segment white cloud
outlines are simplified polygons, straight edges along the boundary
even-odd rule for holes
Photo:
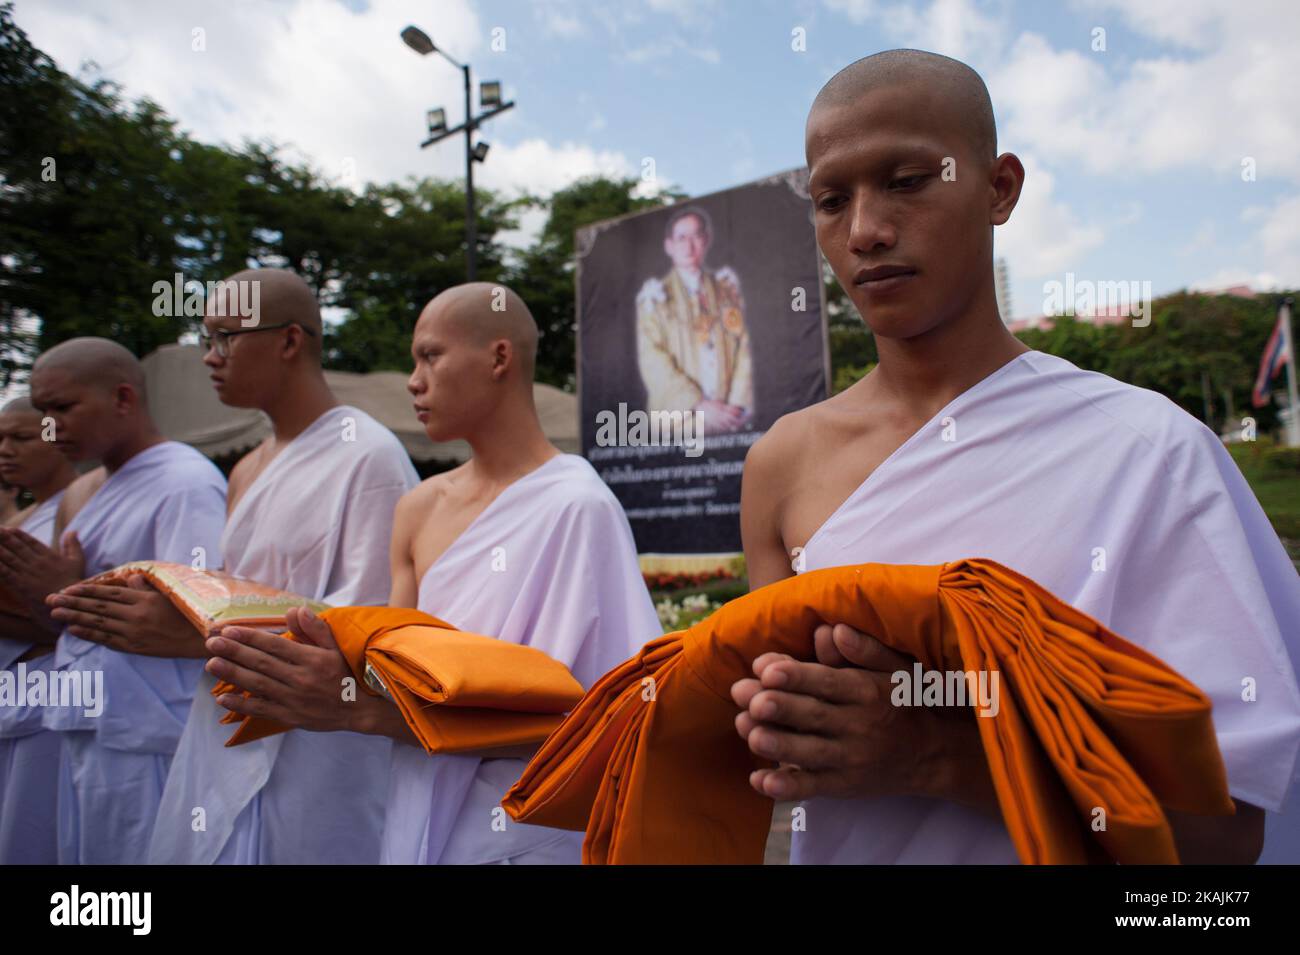
[[[1097,9],[1099,25],[1114,24],[1115,16],[1157,40],[1195,47],[1191,53],[1158,53],[1134,57],[1117,48],[1113,31],[1108,31],[1107,52],[1093,52],[1085,41],[1074,49],[1056,49],[1035,33],[1021,34],[988,77],[1010,146],[1027,145],[1046,158],[1076,161],[1091,171],[1103,173],[1159,173],[1182,170],[1209,171],[1220,177],[1239,176],[1243,156],[1256,158],[1261,178],[1300,180],[1300,114],[1285,91],[1294,88],[1293,52],[1300,36],[1299,19],[1282,4],[1267,1],[1247,13],[1233,5],[1190,4],[1183,20],[1184,4],[1131,5],[1112,12],[1109,0],[1088,4]]]
[[[1209,170],[1220,176],[1239,175],[1243,156],[1257,159],[1260,176],[1300,181],[1300,113],[1291,102],[1295,86],[1294,51],[1300,42],[1300,22],[1293,0],[1258,0],[1247,7],[1210,0],[1076,0],[1073,6],[1107,30],[1107,51],[1093,52],[1090,27],[1073,45],[1057,47],[1035,32],[1017,32],[1007,6],[981,7],[968,0],[933,0],[928,5],[885,4],[872,0],[824,0],[828,8],[859,24],[872,20],[892,41],[957,57],[981,71],[990,87],[1003,140],[1011,149],[1029,149],[1047,160],[1079,164],[1096,173],[1164,172],[1182,169]],[[1121,26],[1146,38],[1136,50],[1122,45]]]
[[[873,17],[877,12],[878,7],[874,0],[826,0],[826,7],[834,12],[842,14],[855,24],[863,24]]]
[[[514,145],[493,146],[487,162],[476,170],[476,182],[488,187],[506,190],[518,190],[545,195],[588,175],[631,176],[634,172],[632,164],[620,151],[596,150],[588,146],[568,142],[555,146],[540,138],[531,138]]]
[[[1300,192],[1283,198],[1271,206],[1249,206],[1241,212],[1241,220],[1255,228],[1257,241],[1245,250],[1234,249],[1231,258],[1238,260],[1200,279],[1189,286],[1195,289],[1212,289],[1245,283],[1257,290],[1293,289],[1300,288]],[[1241,259],[1246,259],[1250,264],[1241,264]]]
[[[1269,22],[1269,13],[1283,13],[1282,4],[1271,4],[1271,9],[1260,9],[1257,2],[1250,11],[1250,17],[1244,16],[1246,10],[1226,5],[1220,0],[1145,0],[1138,4],[1116,0],[1075,0],[1072,6],[1081,11],[1099,14],[1096,25],[1104,27],[1109,23],[1100,14],[1117,13],[1135,29],[1153,38],[1192,49],[1201,50],[1212,48],[1226,14],[1231,19],[1263,18],[1261,22]]]
[[[425,110],[444,105],[450,126],[461,122],[462,75],[437,54],[422,57],[405,47],[399,35],[413,13],[401,0],[373,0],[360,12],[332,0],[284,0],[258,7],[150,0],[113,7],[68,0],[18,10],[18,24],[64,69],[75,73],[84,60],[97,59],[104,75],[120,82],[131,99],[148,94],[201,140],[237,144],[245,138],[272,139],[340,181],[350,158],[357,182],[402,180],[409,176],[462,177],[464,154],[460,137],[422,151]],[[483,128],[479,137],[492,143],[487,162],[475,168],[476,183],[512,196],[522,193],[545,195],[591,174],[630,176],[637,170],[624,154],[569,141],[556,146],[538,137],[511,144],[493,138],[494,130],[508,129],[513,117],[508,112]],[[492,26],[481,24],[468,0],[445,0],[438,8],[432,39],[460,61],[484,62]],[[544,30],[567,36],[584,30],[588,18],[574,5],[566,5],[541,18]],[[522,212],[519,228],[501,236],[506,244],[521,248],[535,239],[545,222],[545,212],[534,210]],[[205,51],[191,50],[193,29],[204,29]],[[595,117],[592,129],[600,130],[604,118]]]
[[[648,0],[648,7],[655,12],[671,16],[687,26],[700,27],[708,24],[717,18],[720,6],[719,0]]]
[[[683,37],[677,34],[670,34],[624,51],[618,55],[620,59],[630,63],[644,63],[669,58],[679,52],[688,54],[704,62],[715,65],[721,61],[721,55],[717,49],[708,45],[700,45],[689,42]]]
[[[436,54],[422,57],[405,47],[399,36],[410,10],[401,0],[374,0],[360,13],[332,0],[299,0],[254,6],[144,0],[120,5],[68,2],[21,7],[16,18],[32,39],[66,69],[75,70],[83,60],[92,58],[133,97],[148,94],[200,139],[238,144],[246,136],[293,144],[329,174],[338,175],[345,159],[352,158],[359,180],[391,180],[415,174],[456,175],[460,154],[449,148],[420,152],[426,108],[445,104],[450,122],[460,122],[461,75]],[[463,61],[486,49],[487,34],[467,0],[441,2],[433,39]],[[192,50],[192,30],[204,30],[205,51]]]
[[[897,4],[882,10],[878,19],[882,27],[900,42],[975,64],[990,59],[990,55],[999,49],[1009,28],[1006,17],[1000,14],[986,14],[970,0],[934,0],[928,7],[920,8],[912,4]]]
[[[548,3],[538,4],[533,7],[534,16],[541,26],[544,33],[565,38],[572,38],[585,35],[587,24],[574,5],[556,0],[552,0]]]
[[[996,255],[1007,258],[1015,272],[1016,281],[1036,280],[1076,269],[1081,257],[1104,242],[1105,232],[1099,225],[1082,222],[1071,209],[1054,195],[1055,178],[1031,155],[1021,155],[1026,170],[1026,183],[1018,205],[1008,222],[995,230]]]
[[[96,56],[106,74],[121,82],[130,96],[150,95],[202,140],[236,143],[249,136],[293,145],[328,175],[340,176],[350,158],[359,182],[400,180],[413,175],[462,176],[464,155],[458,138],[422,151],[425,110],[436,105],[445,106],[451,126],[461,122],[462,76],[437,54],[422,57],[405,47],[398,36],[411,11],[399,0],[374,0],[360,13],[331,0],[297,0],[254,8],[147,0],[128,6],[101,8],[96,4],[67,2],[21,9],[18,23],[66,69],[75,70],[82,60]],[[631,174],[631,163],[619,153],[573,143],[553,146],[538,138],[506,145],[491,136],[511,120],[510,112],[483,128],[481,137],[493,143],[488,161],[475,170],[477,182],[506,192],[549,192],[585,175],[600,172]],[[491,36],[466,0],[441,2],[432,39],[461,61],[483,60]],[[191,51],[191,30],[198,25],[206,31],[206,51]]]
[[[1272,291],[1282,289],[1284,285],[1275,274],[1268,272],[1253,271],[1243,268],[1228,268],[1219,270],[1209,276],[1200,279],[1188,285],[1189,291],[1217,291],[1234,286],[1245,285],[1256,291]],[[1285,287],[1294,287],[1294,283],[1290,283]]]
[[[1030,171],[1026,194],[1008,226],[999,230],[999,254],[1006,254],[1018,276],[1058,273],[1104,238],[1097,225],[1082,227],[1067,205],[1052,195],[1052,180],[1041,166],[1131,180],[1141,176],[1208,173],[1224,182],[1239,180],[1244,158],[1254,159],[1260,183],[1300,182],[1300,110],[1294,109],[1294,51],[1300,42],[1300,23],[1293,0],[1258,0],[1247,7],[1210,0],[1075,0],[1073,8],[1107,31],[1107,51],[1093,52],[1091,26],[1072,45],[1056,46],[1037,33],[1016,31],[1005,6],[977,7],[968,0],[936,0],[920,8],[865,0],[825,0],[827,6],[859,24],[872,19],[895,42],[958,57],[980,70],[988,83],[998,117],[1000,145],[1021,155]],[[1248,266],[1227,266],[1200,283],[1214,287],[1248,281],[1256,287],[1300,286],[1300,196],[1248,211],[1243,220],[1257,229],[1254,243],[1241,249]],[[1187,255],[1205,247],[1211,239],[1202,229],[1181,251]],[[1126,29],[1142,38],[1138,46],[1123,43]],[[1117,228],[1129,215],[1122,211],[1106,225]]]
[[[1254,219],[1262,222],[1258,232],[1261,242],[1263,254],[1274,261],[1279,271],[1288,272],[1300,285],[1300,193],[1285,198],[1274,205],[1255,212],[1255,206],[1243,213],[1243,218],[1249,221]]]

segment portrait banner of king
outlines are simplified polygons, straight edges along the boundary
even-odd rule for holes
[[[798,169],[709,195],[587,226],[577,231],[578,385],[583,453],[617,495],[628,515],[640,554],[721,555],[740,551],[738,520],[742,466],[747,450],[780,416],[828,397],[829,357],[820,257],[816,247],[806,170]]]

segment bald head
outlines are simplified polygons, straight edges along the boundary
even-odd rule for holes
[[[535,369],[538,335],[536,323],[523,299],[511,289],[499,283],[475,282],[452,287],[441,293],[428,303],[422,312],[420,321],[437,322],[454,333],[480,345],[503,339],[511,342],[523,379],[531,383]]]
[[[96,337],[79,337],[61,343],[41,354],[32,368],[32,380],[48,372],[57,371],[65,374],[73,380],[91,384],[109,392],[122,384],[130,385],[144,402],[146,396],[144,370],[138,359],[125,347],[108,339]]]
[[[984,82],[977,72],[960,61],[941,55],[913,49],[896,49],[875,54],[856,61],[833,76],[817,95],[809,114],[809,126],[813,116],[821,109],[848,106],[875,89],[894,86],[922,90],[938,97],[951,106],[944,120],[955,119],[977,158],[992,161],[997,153],[995,119],[989,94]]]
[[[217,285],[213,299],[207,305],[208,315],[247,317],[249,306],[255,304],[258,323],[266,325],[297,324],[307,331],[307,349],[318,358],[321,352],[322,320],[317,298],[305,281],[294,271],[283,269],[248,269],[233,274]]]
[[[12,399],[5,404],[0,409],[0,414],[5,415],[11,414],[24,415],[39,415],[40,413],[26,396],[20,396]]]

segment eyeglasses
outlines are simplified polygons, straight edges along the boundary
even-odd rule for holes
[[[224,358],[229,357],[230,351],[230,339],[236,336],[271,330],[275,330],[293,326],[299,327],[303,332],[311,336],[315,336],[315,331],[295,322],[284,322],[254,328],[235,330],[218,329],[214,332],[204,327],[198,332],[201,345],[205,352],[210,349],[215,349],[218,356]]]

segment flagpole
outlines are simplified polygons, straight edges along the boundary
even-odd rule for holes
[[[1297,358],[1291,321],[1291,305],[1293,300],[1289,297],[1282,302],[1282,325],[1287,359],[1286,363],[1288,387],[1289,415],[1287,426],[1288,445],[1292,447],[1300,446],[1300,399],[1297,395],[1296,366]]]

